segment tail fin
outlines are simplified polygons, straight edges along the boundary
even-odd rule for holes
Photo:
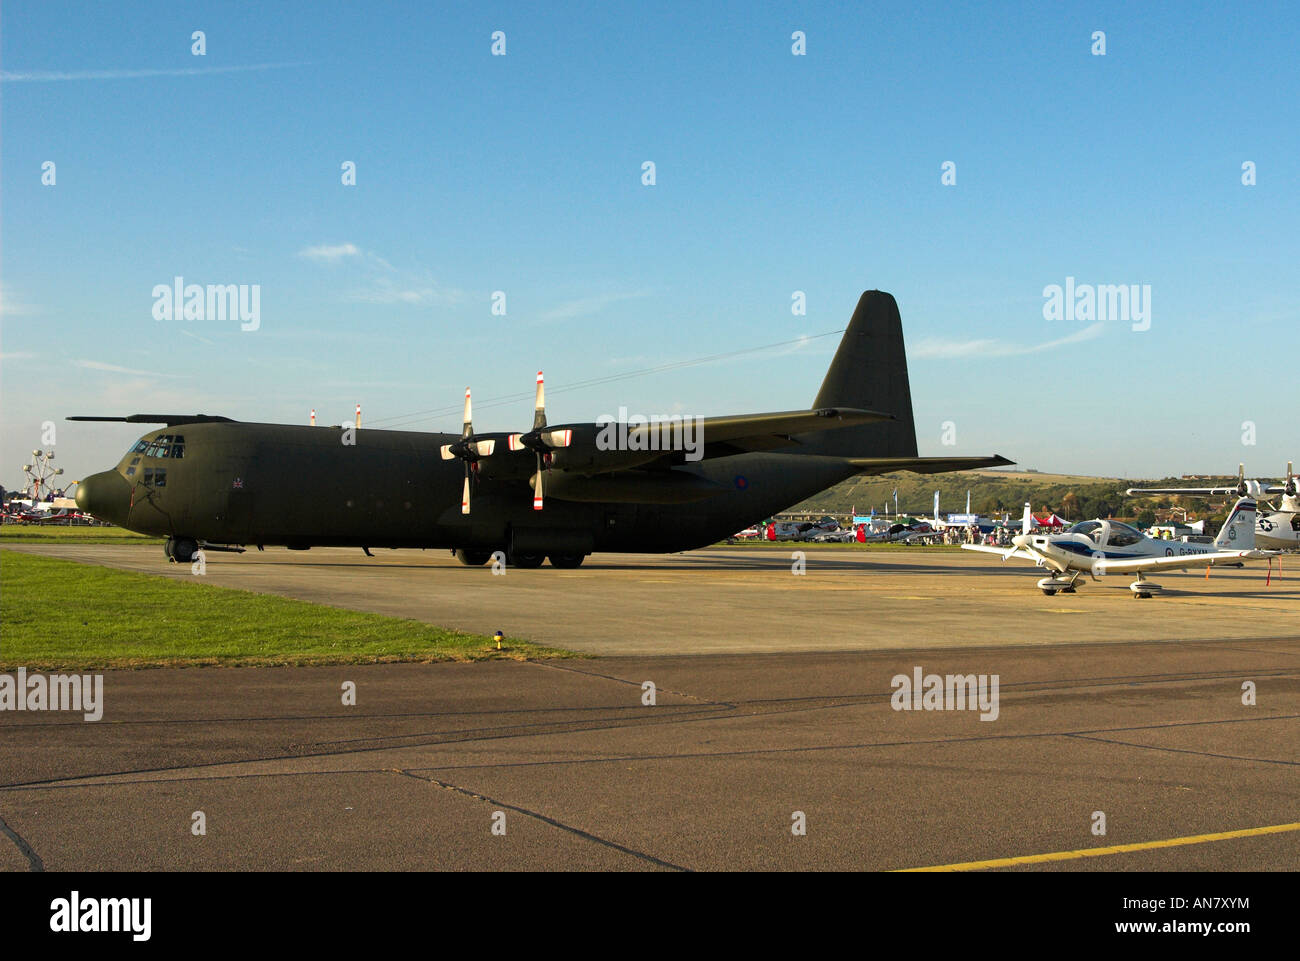
[[[874,290],[863,293],[814,402],[813,408],[842,407],[880,411],[895,414],[898,419],[829,430],[801,437],[803,445],[798,452],[836,456],[917,457],[917,447],[901,320],[896,300],[890,294]]]
[[[1220,550],[1253,550],[1255,546],[1256,502],[1250,498],[1242,497],[1237,501],[1214,542],[1215,546]]]

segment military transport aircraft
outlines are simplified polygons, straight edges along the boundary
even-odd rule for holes
[[[462,434],[248,423],[212,415],[140,414],[123,417],[72,417],[76,420],[163,424],[141,437],[114,469],[91,475],[79,483],[75,500],[81,509],[132,531],[166,537],[165,556],[186,563],[201,549],[239,551],[246,545],[279,545],[300,550],[324,546],[452,549],[463,564],[480,566],[501,550],[511,566],[576,567],[591,552],[676,552],[716,543],[755,519],[769,516],[851,476],[903,470],[932,473],[1011,464],[1003,457],[918,457],[901,321],[895,299],[886,292],[864,292],[810,410],[702,418],[694,450],[681,423],[547,425],[540,372],[533,426],[526,434],[479,434],[473,430],[468,389]]]
[[[1259,512],[1256,520],[1255,545],[1262,548],[1293,551],[1300,549],[1300,498],[1292,462],[1288,462],[1285,485],[1274,485],[1244,478],[1244,464],[1240,464],[1237,484],[1233,487],[1209,488],[1129,488],[1126,493],[1131,496],[1166,494],[1213,496],[1233,495],[1259,497],[1282,494],[1280,508]]]
[[[1246,497],[1239,499],[1213,544],[1155,539],[1120,521],[1096,519],[1077,523],[1061,534],[1033,534],[1030,504],[1025,505],[1021,533],[1013,537],[1011,549],[975,544],[962,544],[963,549],[1002,555],[1003,560],[1013,557],[1029,560],[1054,572],[1036,583],[1045,595],[1076,592],[1075,584],[1083,572],[1095,579],[1107,573],[1134,573],[1137,578],[1129,587],[1136,598],[1149,598],[1161,590],[1160,586],[1143,578],[1148,571],[1198,567],[1272,558],[1276,553],[1254,549],[1256,502]]]

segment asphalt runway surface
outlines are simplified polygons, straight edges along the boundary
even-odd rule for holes
[[[472,605],[547,602],[523,612],[549,631],[531,638],[610,654],[589,660],[107,672],[103,721],[55,712],[0,713],[0,868],[11,870],[512,869],[722,870],[962,868],[988,870],[1294,870],[1300,863],[1300,659],[1295,583],[1289,572],[1265,589],[1262,570],[1162,577],[1171,594],[1143,601],[1128,597],[1127,578],[1108,577],[1073,596],[1046,598],[1032,588],[1036,572],[964,554],[808,552],[808,574],[791,575],[788,554],[720,550],[661,558],[592,558],[580,571],[512,571],[500,578],[429,555],[320,552],[213,558],[209,581],[427,618],[456,606],[477,631],[493,628]],[[997,718],[972,710],[895,710],[893,678],[921,673],[998,676]],[[103,562],[167,572],[152,549],[71,547],[39,549],[55,556],[101,552]],[[356,706],[341,704],[343,682],[356,683]],[[206,834],[193,834],[194,812],[203,812]]]

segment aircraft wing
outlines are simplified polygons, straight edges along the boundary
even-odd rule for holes
[[[72,421],[103,422],[113,422],[138,424],[163,424],[169,427],[184,424],[194,423],[233,422],[231,418],[216,415],[198,414],[134,414],[126,416],[70,416],[65,419]]]
[[[1010,465],[1015,463],[999,455],[988,457],[879,457],[849,458],[849,463],[858,468],[860,473],[870,475],[887,473],[895,471],[907,471],[924,474],[938,473]]]
[[[1007,549],[988,545],[970,544],[961,544],[962,549],[998,555],[1003,559],[1013,557],[1037,562],[1038,558],[1034,555],[1019,548],[1011,549],[1009,554]]]
[[[1097,574],[1135,572],[1159,569],[1175,569],[1207,566],[1212,562],[1219,562],[1249,560],[1263,560],[1277,555],[1277,552],[1254,550],[1222,551],[1201,554],[1113,560],[1098,559],[1093,566]]]

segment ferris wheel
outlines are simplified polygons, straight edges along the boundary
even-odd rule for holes
[[[54,478],[64,473],[63,468],[53,466],[52,462],[55,456],[54,450],[43,452],[39,449],[33,451],[33,463],[24,465],[23,469],[27,477],[27,490],[33,502],[40,501],[46,494],[53,493],[57,496],[63,494],[62,490],[55,487]]]

